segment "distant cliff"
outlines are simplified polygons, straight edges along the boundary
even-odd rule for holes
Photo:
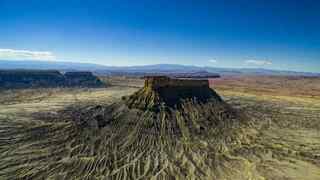
[[[70,87],[74,87],[78,86],[83,87],[101,87],[104,85],[102,81],[97,77],[95,76],[90,72],[68,72],[64,74],[65,80],[65,86]]]
[[[63,74],[58,71],[54,70],[0,70],[0,88],[37,88],[41,87],[45,88],[52,87],[103,87],[104,83],[97,77],[90,72],[68,72]]]

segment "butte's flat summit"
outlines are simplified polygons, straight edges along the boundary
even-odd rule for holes
[[[196,101],[200,103],[205,103],[211,100],[222,102],[221,98],[214,90],[209,87],[209,83],[207,79],[178,79],[172,78],[165,76],[146,76],[145,79],[144,87],[132,95],[126,98],[126,103],[129,107],[133,108],[144,109],[154,109],[158,107],[162,104],[169,107],[173,107],[178,106],[186,100],[192,100]]]

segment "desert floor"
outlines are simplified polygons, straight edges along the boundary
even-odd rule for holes
[[[320,78],[265,77],[227,77],[210,81],[211,85],[223,98],[227,102],[236,108],[247,113],[253,119],[254,125],[258,130],[258,134],[255,142],[234,152],[229,157],[240,157],[247,166],[243,168],[230,170],[231,175],[226,174],[224,179],[230,179],[238,176],[241,179],[262,179],[287,180],[291,179],[298,180],[316,180],[320,179]],[[0,100],[0,133],[11,128],[6,122],[10,121],[19,122],[29,121],[34,123],[31,114],[36,112],[45,111],[56,111],[68,105],[76,103],[110,103],[120,99],[122,96],[131,94],[143,85],[143,81],[135,78],[117,77],[111,78],[103,78],[110,86],[106,88],[92,89],[36,89],[14,90],[5,90],[1,91]],[[14,162],[15,160],[10,158],[5,139],[10,137],[0,137],[0,175],[0,179],[6,179],[5,173],[10,167],[10,163],[2,164],[1,162]]]

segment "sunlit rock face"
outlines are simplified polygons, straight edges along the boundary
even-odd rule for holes
[[[131,96],[127,97],[126,102],[128,106],[132,108],[145,109],[154,109],[158,107],[163,104],[169,107],[173,107],[178,106],[185,100],[194,100],[198,102],[204,103],[210,100],[222,101],[220,96],[212,89],[209,87],[209,83],[207,79],[174,79],[164,76],[145,76],[145,82],[144,87]]]

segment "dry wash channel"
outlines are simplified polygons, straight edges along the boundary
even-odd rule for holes
[[[207,80],[172,79],[165,77],[146,77],[145,86],[132,95],[111,104],[85,104],[69,106],[59,112],[47,114],[43,113],[38,114],[36,121],[7,121],[5,127],[0,130],[1,142],[1,152],[0,179],[7,179],[23,178],[28,179],[181,179],[243,179],[258,178],[254,168],[247,160],[232,155],[234,151],[251,141],[255,131],[250,127],[248,119],[244,114],[235,110],[223,101],[221,97],[213,90],[209,88]]]

